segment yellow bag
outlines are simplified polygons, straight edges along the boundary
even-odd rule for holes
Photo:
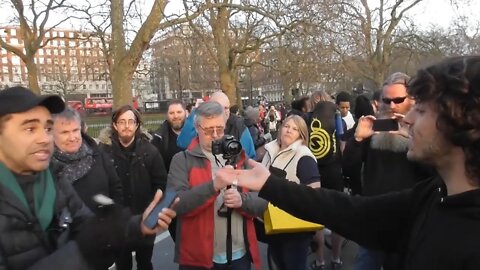
[[[268,207],[264,214],[265,233],[268,235],[269,234],[288,233],[301,232],[315,231],[323,229],[323,225],[306,221],[295,217],[280,209],[274,206],[270,203],[268,203]]]

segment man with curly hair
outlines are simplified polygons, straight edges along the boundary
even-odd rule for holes
[[[397,252],[401,254],[401,268],[412,270],[434,269],[439,270],[462,269],[466,270],[480,269],[480,86],[480,56],[466,56],[449,59],[418,71],[417,76],[408,85],[408,94],[417,102],[403,120],[408,127],[409,142],[408,159],[432,165],[436,170],[437,175],[419,183],[411,189],[403,191],[368,197],[351,197],[339,192],[322,189],[315,190],[305,186],[297,185],[271,175],[267,169],[251,160],[250,164],[254,169],[246,170],[221,169],[217,173],[217,179],[227,184],[234,181],[240,186],[254,190],[260,190],[259,196],[292,214],[306,220],[321,223],[365,247]]]

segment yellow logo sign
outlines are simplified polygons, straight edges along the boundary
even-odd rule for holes
[[[313,154],[317,159],[321,159],[327,155],[331,147],[331,137],[325,129],[322,129],[321,121],[314,117],[311,124],[311,130],[309,143],[309,147]]]

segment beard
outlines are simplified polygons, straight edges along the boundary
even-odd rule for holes
[[[373,149],[383,150],[387,150],[400,153],[403,152],[407,152],[408,148],[408,138],[406,138],[400,135],[395,134],[385,133],[381,132],[383,133],[375,134],[374,134],[371,139],[370,147]]]
[[[184,121],[179,120],[181,121],[168,121],[169,124],[174,131],[180,131],[182,129],[184,122]]]

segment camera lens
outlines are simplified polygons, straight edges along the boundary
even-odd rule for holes
[[[241,144],[237,141],[230,141],[227,145],[226,149],[228,153],[228,154],[233,155],[237,155],[241,153],[242,148]]]

